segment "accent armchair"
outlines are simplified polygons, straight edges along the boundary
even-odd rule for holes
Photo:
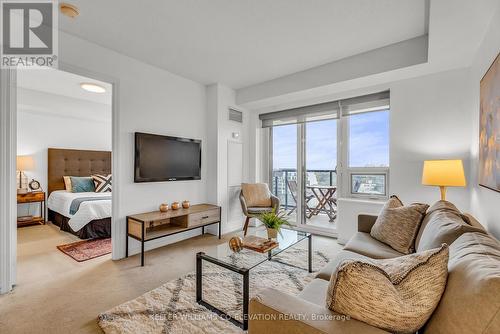
[[[280,201],[278,197],[275,196],[271,193],[267,184],[263,183],[249,184],[245,183],[241,185],[240,200],[243,212],[246,217],[243,229],[244,231],[244,236],[246,236],[250,219],[258,217],[260,214],[274,210],[278,210],[280,205]]]

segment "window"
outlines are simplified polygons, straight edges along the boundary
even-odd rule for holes
[[[270,185],[272,190],[281,200],[282,208],[300,224],[309,224],[319,227],[322,219],[326,228],[333,228],[331,223],[335,220],[336,201],[334,197],[356,197],[383,198],[389,195],[389,120],[390,110],[389,105],[390,91],[376,93],[267,113],[259,115],[263,128],[270,128]]]
[[[349,180],[350,196],[381,197],[387,197],[387,184],[389,168],[389,110],[377,111],[353,114],[348,117],[348,164],[347,173]]]
[[[349,116],[349,167],[361,167],[365,168],[374,167],[389,167],[389,110],[363,113]]]

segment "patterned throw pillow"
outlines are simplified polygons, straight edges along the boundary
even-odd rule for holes
[[[390,332],[405,333],[414,333],[424,325],[437,306],[445,289],[448,273],[447,269],[449,253],[447,244],[444,244],[439,248],[390,259],[376,260],[367,259],[359,260],[347,260],[341,263],[336,272],[332,274],[328,289],[326,302],[328,308],[338,313],[343,314]]]
[[[80,177],[70,176],[71,184],[73,193],[88,192],[94,192],[95,188],[94,183],[91,177]]]
[[[409,254],[414,252],[414,242],[423,218],[429,206],[428,204],[415,203],[408,206],[404,206],[397,196],[391,196],[384,206],[371,230],[370,235],[374,238],[390,246],[394,249],[404,254]]]
[[[104,176],[106,175],[101,175],[95,174],[97,175],[92,175],[92,177],[95,187],[95,192],[100,192],[98,193],[107,192],[112,192],[112,176],[111,174]]]

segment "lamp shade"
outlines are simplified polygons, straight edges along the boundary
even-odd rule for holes
[[[17,170],[22,171],[27,171],[34,170],[34,161],[32,157],[33,156],[24,155],[22,156],[17,156],[16,162],[17,164]]]
[[[462,187],[466,186],[466,182],[462,160],[429,160],[424,162],[422,181],[423,185],[437,186],[452,187]]]

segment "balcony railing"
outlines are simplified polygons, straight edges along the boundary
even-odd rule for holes
[[[281,207],[287,210],[295,207],[294,194],[292,194],[288,184],[289,181],[297,181],[297,169],[288,169],[274,169],[272,175],[272,193],[280,199]],[[306,172],[307,177],[306,181],[308,185],[337,186],[337,175],[336,170],[332,170],[308,169]]]

